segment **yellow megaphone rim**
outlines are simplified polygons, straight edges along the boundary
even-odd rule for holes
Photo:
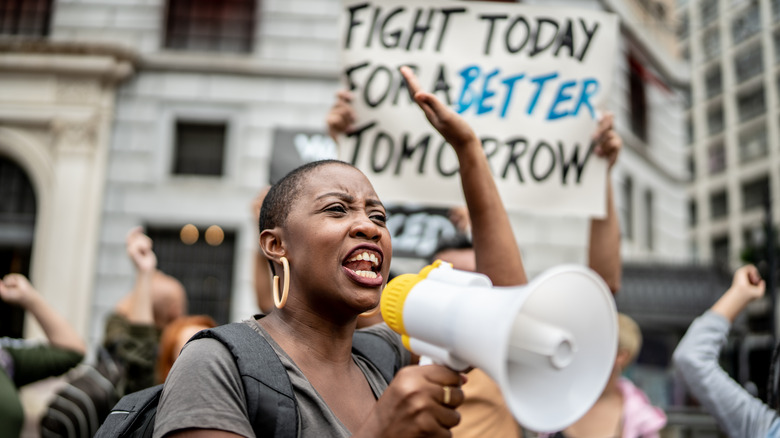
[[[396,332],[403,335],[407,335],[403,321],[403,310],[406,298],[415,285],[427,277],[432,270],[441,266],[444,262],[437,260],[432,264],[425,267],[417,274],[403,274],[396,277],[388,283],[383,292],[380,303],[380,308],[384,319],[388,326]]]

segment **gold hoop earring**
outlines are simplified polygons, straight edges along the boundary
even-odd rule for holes
[[[281,309],[285,306],[288,297],[289,289],[289,263],[286,257],[283,256],[279,258],[283,266],[283,274],[284,278],[283,289],[282,294],[280,299],[279,294],[279,276],[274,275],[273,282],[273,297],[275,306],[277,309]]]
[[[374,316],[380,311],[380,307],[378,304],[376,307],[368,311],[362,313],[357,316],[361,317],[366,318]]]

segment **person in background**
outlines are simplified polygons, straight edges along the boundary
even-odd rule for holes
[[[136,280],[133,288],[115,307],[114,311],[107,319],[103,344],[112,357],[122,365],[125,375],[125,382],[123,394],[134,392],[153,386],[155,382],[155,369],[160,333],[169,323],[186,314],[187,298],[184,288],[178,280],[157,270],[157,258],[152,249],[152,240],[144,234],[140,226],[129,230],[126,241],[127,252],[134,265],[136,272]]]
[[[644,392],[638,388],[627,378],[622,377],[622,373],[635,359],[641,349],[642,339],[640,330],[635,321],[626,315],[618,314],[618,349],[612,373],[603,392],[592,408],[579,420],[563,431],[553,434],[541,434],[539,438],[608,437],[613,436],[627,438],[656,438],[660,436],[660,432],[666,424],[666,416],[660,408],[652,406]]]
[[[156,383],[163,383],[167,377],[173,364],[178,357],[182,348],[190,338],[198,332],[205,329],[216,327],[217,323],[209,315],[193,315],[178,318],[166,326],[160,337],[160,343],[156,365]]]
[[[19,436],[24,423],[24,411],[18,395],[18,388],[22,386],[45,378],[62,374],[80,363],[85,353],[85,344],[83,340],[65,318],[53,309],[33,287],[25,276],[18,274],[7,274],[0,282],[0,300],[21,307],[33,315],[42,328],[48,340],[48,344],[35,344],[22,340],[4,338],[0,340],[0,436],[14,438]]]
[[[693,322],[673,353],[673,364],[692,394],[716,420],[729,437],[754,437],[759,438],[780,436],[780,421],[776,407],[769,406],[750,394],[721,368],[718,361],[720,352],[727,340],[727,335],[736,318],[746,307],[749,303],[764,296],[766,287],[755,266],[746,264],[734,273],[732,285],[711,308]]]

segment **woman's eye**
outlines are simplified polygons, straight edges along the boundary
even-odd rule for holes
[[[342,205],[338,204],[334,204],[334,205],[329,206],[324,210],[330,212],[344,213],[346,212],[346,208]]]
[[[386,223],[387,219],[386,215],[379,213],[371,215],[371,219],[375,221],[383,224]]]

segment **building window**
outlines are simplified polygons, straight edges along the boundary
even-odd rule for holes
[[[760,74],[764,71],[762,52],[761,44],[757,44],[745,50],[739,50],[734,57],[734,61],[736,78],[738,82],[743,82]]]
[[[690,87],[687,87],[682,89],[682,98],[684,105],[685,109],[687,110],[691,109],[693,103],[692,98],[692,93]]]
[[[741,92],[737,95],[737,107],[740,121],[743,122],[765,113],[766,108],[764,87],[760,86],[747,91]]]
[[[218,176],[223,174],[223,167],[226,136],[226,123],[206,123],[177,121],[175,132],[175,155],[173,173],[181,175],[195,175]]]
[[[654,234],[653,230],[654,226],[654,221],[653,194],[650,190],[646,190],[644,195],[645,211],[646,216],[645,227],[645,238],[648,251],[654,249]]]
[[[716,20],[718,15],[718,0],[703,0],[700,5],[701,17],[702,26],[705,26]]]
[[[251,53],[255,24],[255,0],[170,0],[168,4],[166,24],[165,47],[176,50],[220,52],[243,53]]]
[[[628,56],[629,72],[629,100],[631,111],[630,118],[632,131],[637,137],[643,141],[647,142],[647,105],[645,85],[644,81],[645,69],[637,59],[632,56]]]
[[[743,207],[743,211],[749,211],[755,209],[760,208],[764,205],[765,200],[769,193],[769,180],[767,176],[748,182],[742,184],[741,190]]]
[[[780,63],[780,30],[776,30],[773,35],[774,49],[775,63]]]
[[[773,21],[777,21],[780,20],[780,0],[771,0],[771,6],[773,18]]]
[[[728,200],[726,191],[724,190],[710,195],[710,209],[711,219],[718,219],[726,217],[728,213]]]
[[[724,128],[724,113],[723,109],[721,105],[716,106],[708,110],[707,115],[708,131],[710,135],[714,135],[718,134],[722,132]]]
[[[754,0],[747,9],[741,14],[732,20],[731,26],[733,43],[736,45],[756,34],[761,30],[761,22],[759,12],[759,4]]]
[[[705,62],[711,59],[720,54],[720,33],[718,28],[714,28],[707,31],[702,35],[702,44],[704,55]]]
[[[716,143],[712,144],[708,147],[708,170],[710,174],[716,174],[722,172],[726,167],[726,154],[725,147],[722,141],[717,141]]]
[[[687,11],[680,14],[677,30],[678,39],[682,40],[688,38],[689,34],[690,21]]]
[[[52,0],[2,0],[0,3],[0,34],[11,35],[36,36],[48,36],[50,28]]]
[[[722,79],[721,66],[717,64],[710,68],[709,68],[705,74],[705,83],[707,98],[711,98],[720,95],[722,92]]]
[[[759,127],[754,127],[740,132],[739,137],[739,154],[740,162],[743,163],[766,157],[768,150],[768,136],[766,128],[763,122]]]
[[[698,214],[697,204],[696,204],[695,200],[690,200],[689,203],[689,224],[691,227],[695,226],[698,220],[697,218]]]
[[[192,225],[186,225],[180,229],[176,228],[165,228],[147,227],[147,233],[153,241],[159,269],[181,281],[187,291],[188,301],[188,314],[206,314],[214,318],[219,324],[230,322],[230,309],[233,273],[234,269],[235,232],[223,230],[217,226],[199,228]]]
[[[686,44],[682,46],[680,55],[683,60],[689,62],[691,58],[690,57],[690,45]]]
[[[693,144],[694,140],[694,133],[695,135],[694,126],[691,117],[687,117],[685,125],[686,129],[686,140],[688,145],[689,145]]]
[[[712,239],[712,248],[713,260],[715,264],[723,268],[728,268],[729,262],[729,255],[730,249],[729,240],[728,236],[723,236]]]
[[[628,239],[633,239],[633,183],[631,177],[625,176],[622,187],[621,194],[621,223],[622,235]]]

